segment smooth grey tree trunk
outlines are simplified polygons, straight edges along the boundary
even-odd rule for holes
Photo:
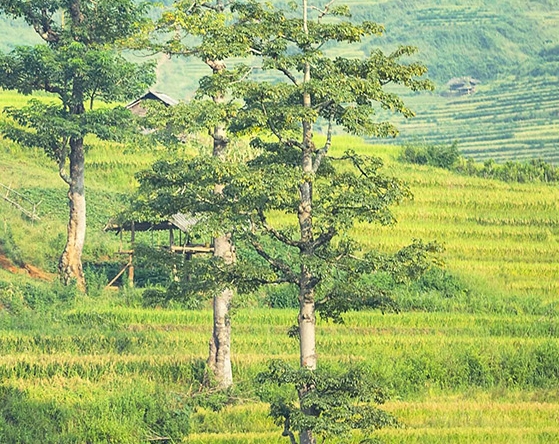
[[[219,388],[229,388],[233,383],[231,360],[231,325],[229,312],[233,296],[233,290],[227,287],[218,294],[214,296],[213,305],[213,333],[210,342],[208,363]],[[230,237],[226,235],[214,239],[214,255],[221,258],[228,264],[233,263],[235,259],[233,247],[230,241]]]
[[[312,123],[308,121],[302,121],[303,137],[302,169],[305,179],[300,186],[300,202],[298,214],[301,241],[308,247],[302,253],[303,259],[299,287],[299,298],[300,306],[298,318],[300,345],[300,366],[315,371],[317,367],[316,340],[316,321],[314,287],[312,281],[312,273],[304,262],[306,256],[312,256],[313,233],[312,214],[313,192],[312,182],[313,170],[313,130]],[[316,440],[311,430],[301,431],[300,438],[300,444],[316,444]],[[303,31],[308,35],[308,0],[302,0],[303,14]],[[311,67],[307,61],[304,66],[303,76],[303,84],[311,81]],[[312,108],[310,93],[303,93],[303,108]],[[305,394],[314,389],[311,385],[299,390],[299,399],[305,396]],[[312,412],[302,411],[307,414],[312,414]]]
[[[218,387],[225,388],[232,386],[233,382],[231,359],[231,331],[230,308],[233,296],[233,289],[225,288],[218,294],[214,296],[213,305],[213,332],[209,346],[208,365],[212,372]],[[229,265],[235,262],[235,254],[230,233],[213,239],[215,256],[220,258]],[[216,125],[213,132],[213,156],[224,161],[226,151],[228,144],[224,125]],[[212,68],[214,74],[218,74],[225,69],[225,65],[218,61],[205,62]],[[223,103],[224,99],[222,95],[217,95],[212,98],[216,104]],[[223,185],[216,183],[214,191],[217,195],[222,193]]]

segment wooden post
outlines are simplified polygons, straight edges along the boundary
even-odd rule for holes
[[[128,278],[128,283],[130,288],[133,288],[134,286],[134,272],[133,257],[133,253],[132,251],[129,255]]]

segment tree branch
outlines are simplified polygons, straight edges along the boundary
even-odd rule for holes
[[[223,12],[228,6],[231,3],[225,3],[225,5],[222,1],[218,1],[215,5],[210,3],[211,2],[205,2],[200,4],[200,7],[206,8],[219,13]]]
[[[293,432],[291,431],[290,424],[290,420],[289,415],[285,417],[284,427],[284,431],[282,432],[282,436],[288,436],[290,440],[290,444],[297,444],[297,442]]]
[[[317,153],[313,166],[313,172],[316,174],[320,166],[323,159],[326,155],[331,147],[332,139],[332,133],[333,123],[332,118],[330,118],[327,133],[327,138],[324,146]]]
[[[319,12],[318,21],[318,22],[322,21],[320,20],[325,17],[329,12],[329,10],[331,6],[336,0],[332,0],[327,4],[326,4],[322,10],[317,7],[313,5],[310,6],[310,8]]]
[[[67,142],[67,138],[64,138],[62,144],[63,148],[60,151],[58,158],[58,163],[59,175],[63,181],[69,185],[71,185],[71,178],[66,172],[66,158],[68,153],[66,148]]]
[[[329,227],[329,228],[326,232],[321,234],[313,243],[313,249],[315,249],[321,247],[331,241],[333,237],[337,234],[337,230],[333,227]]]
[[[296,140],[292,139],[290,139],[285,142],[288,146],[293,147],[293,146],[302,149],[304,149],[304,145],[300,142]]]
[[[293,283],[291,284],[299,285],[299,280],[296,275],[287,264],[280,259],[274,258],[269,255],[264,249],[260,243],[255,239],[251,237],[249,240],[251,244],[257,253],[267,262],[268,262],[273,269],[280,272],[285,276],[286,282]]]
[[[51,23],[51,16],[48,15],[46,9],[42,9],[40,18],[34,15],[31,17],[32,25],[35,31],[44,41],[54,43],[58,42],[60,38],[59,34],[55,32],[52,28]]]
[[[313,108],[313,109],[322,110],[334,104],[335,103],[334,100],[330,99],[314,105]]]
[[[281,72],[296,86],[298,86],[298,82],[295,76],[288,70],[284,67],[278,66],[277,69]]]
[[[229,85],[234,85],[242,82],[252,73],[255,68],[254,66],[250,66],[246,73],[243,76],[236,80],[231,82]]]
[[[259,208],[257,211],[262,225],[266,232],[270,234],[277,240],[287,245],[301,249],[301,242],[291,239],[279,232],[273,227],[268,224],[267,219],[265,215]]]
[[[261,107],[267,122],[269,128],[272,132],[278,139],[279,141],[283,143],[283,137],[280,132],[276,129],[274,124],[271,120],[269,116],[265,105],[264,102],[261,102]]]
[[[45,80],[44,85],[44,89],[47,93],[48,92],[61,95],[65,92],[64,91],[62,88],[55,86],[51,85],[48,81],[49,80]]]

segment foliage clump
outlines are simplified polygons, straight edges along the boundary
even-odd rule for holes
[[[471,159],[467,159],[461,155],[456,142],[449,145],[409,144],[404,147],[400,155],[400,161],[415,164],[432,166],[442,168],[465,175],[511,182],[527,183],[532,182],[555,183],[559,182],[559,167],[540,159],[533,159],[523,162],[508,161],[500,164],[491,159],[486,161],[482,164],[477,164]]]
[[[337,372],[321,368],[313,371],[306,368],[295,369],[282,361],[272,361],[265,372],[260,373],[257,377],[257,382],[263,386],[260,391],[263,398],[270,403],[270,413],[276,424],[283,427],[283,436],[289,437],[292,443],[296,443],[295,433],[309,431],[322,442],[332,437],[346,436],[353,430],[359,430],[367,434],[383,427],[399,425],[397,420],[391,415],[381,410],[376,406],[385,403],[387,395],[374,381],[372,373],[366,366],[354,367],[342,372]],[[294,402],[290,393],[283,390],[286,386],[293,388],[299,393],[303,393],[298,402]],[[313,390],[305,390],[313,386]],[[374,442],[369,440],[362,442]]]

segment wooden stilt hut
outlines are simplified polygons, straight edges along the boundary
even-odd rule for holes
[[[134,286],[134,245],[136,241],[136,234],[142,232],[169,231],[169,240],[168,245],[158,245],[153,248],[165,249],[173,253],[184,254],[188,260],[194,254],[209,253],[213,253],[213,247],[210,243],[204,244],[192,244],[189,234],[190,228],[196,223],[195,219],[178,212],[167,220],[155,222],[145,221],[129,221],[122,223],[117,223],[113,221],[109,221],[104,228],[104,231],[111,231],[120,236],[120,247],[116,254],[128,256],[128,261],[120,271],[109,283],[106,287],[112,287],[117,280],[128,270],[128,281],[130,286]],[[124,244],[123,237],[125,233],[129,233],[129,248],[123,248]]]

